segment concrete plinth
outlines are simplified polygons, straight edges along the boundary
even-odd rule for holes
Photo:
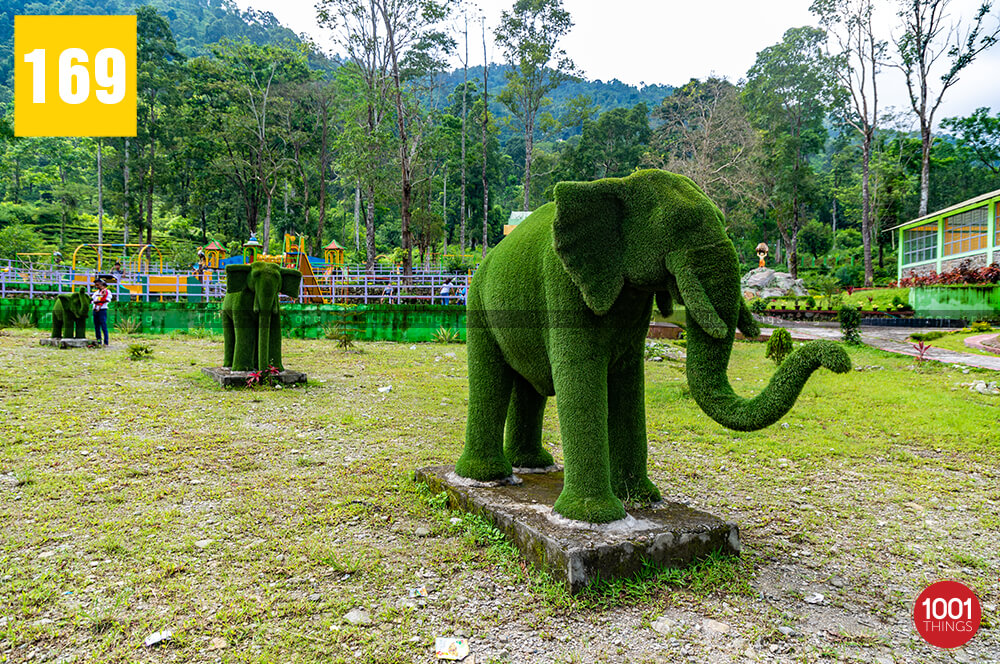
[[[570,592],[576,593],[597,580],[632,577],[648,563],[678,568],[713,552],[738,553],[740,549],[738,526],[682,504],[662,502],[648,508],[630,510],[625,519],[606,524],[592,524],[565,519],[554,513],[551,508],[562,489],[563,471],[518,476],[520,483],[478,483],[455,475],[453,466],[435,466],[416,470],[416,481],[424,482],[435,492],[446,491],[453,507],[484,516],[506,535],[520,550],[525,558],[564,582]]]
[[[214,367],[210,368],[203,368],[202,372],[223,387],[246,387],[248,377],[254,372],[244,371],[234,371],[225,367]],[[274,380],[279,384],[288,385],[299,383],[305,383],[307,379],[306,373],[288,370],[284,370],[274,376]]]
[[[39,345],[46,346],[51,346],[59,348],[86,348],[100,346],[99,342],[94,339],[84,338],[85,339],[73,338],[42,338]]]

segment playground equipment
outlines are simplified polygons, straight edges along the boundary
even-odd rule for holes
[[[324,260],[327,265],[329,270],[335,267],[343,266],[344,262],[344,255],[345,249],[336,242],[336,240],[332,240],[324,249]]]
[[[206,267],[215,270],[220,269],[220,265],[227,257],[227,251],[221,244],[214,240],[207,245],[197,248],[199,252],[204,254],[206,259]]]
[[[285,258],[284,263],[286,268],[297,269],[301,274],[301,281],[302,287],[301,292],[304,303],[319,304],[327,303],[332,297],[331,289],[320,286],[313,271],[311,262],[305,250],[305,237],[285,233],[284,239]]]
[[[264,248],[258,240],[255,235],[251,235],[250,239],[243,245],[243,262],[248,264],[256,261],[258,256],[264,252]]]
[[[71,266],[74,271],[80,268],[78,264],[87,258],[94,258],[96,265],[96,269],[99,273],[105,270],[104,261],[105,248],[122,250],[122,258],[125,258],[124,253],[130,247],[139,249],[134,256],[127,259],[126,271],[137,273],[150,272],[150,262],[155,251],[158,260],[159,270],[162,274],[164,265],[163,254],[155,245],[148,244],[122,243],[79,244],[74,251],[71,261]],[[88,250],[93,250],[94,254],[90,255]]]

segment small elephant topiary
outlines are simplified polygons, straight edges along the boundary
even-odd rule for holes
[[[77,291],[67,294],[59,294],[52,311],[52,338],[71,338],[82,339],[86,338],[86,323],[90,310],[91,298],[87,293],[85,287],[80,287]]]
[[[248,265],[230,265],[226,267],[227,283],[227,294],[223,300],[222,317],[224,340],[224,366],[236,371],[266,370],[270,366],[283,370],[281,347],[281,319],[279,296],[298,297],[302,276],[300,271],[281,267],[272,263],[258,261]]]
[[[721,212],[690,179],[663,171],[651,170],[590,183],[562,182],[555,187],[555,201],[536,210],[490,252],[472,279],[468,296],[469,403],[465,449],[455,468],[459,476],[486,481],[509,477],[513,467],[542,468],[554,462],[540,442],[546,397],[556,395],[565,465],[564,486],[553,510],[567,518],[603,523],[625,517],[622,500],[652,503],[661,496],[647,476],[643,349],[654,300],[663,314],[670,315],[673,302],[685,303],[687,316],[687,377],[692,397],[707,415],[727,428],[744,431],[760,429],[777,421],[791,408],[808,376],[821,366],[842,374],[852,366],[846,352],[834,342],[816,341],[794,351],[782,364],[765,390],[751,400],[736,396],[725,375],[737,327],[750,338],[760,334],[742,296],[737,253],[726,233]]]

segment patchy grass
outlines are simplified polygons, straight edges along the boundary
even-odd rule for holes
[[[817,637],[779,644],[786,661],[812,661],[817,656],[871,658],[887,648],[916,661],[946,661],[915,639],[907,621],[912,601],[923,586],[942,577],[962,580],[988,602],[997,603],[1000,538],[1000,445],[996,433],[1000,400],[951,387],[970,378],[945,365],[912,368],[912,359],[863,348],[850,351],[857,365],[881,365],[882,371],[814,374],[786,419],[761,433],[730,433],[703,416],[691,397],[678,362],[646,363],[650,474],[668,499],[683,500],[740,523],[745,555],[738,559],[710,559],[686,570],[656,570],[570,597],[548,576],[528,568],[492,526],[476,517],[455,514],[411,481],[412,468],[455,461],[462,447],[467,396],[465,345],[364,343],[364,353],[344,353],[330,340],[285,340],[286,365],[309,373],[310,384],[296,389],[219,390],[199,369],[218,364],[223,350],[218,335],[159,337],[155,353],[143,362],[126,362],[124,348],[61,351],[37,346],[38,332],[14,331],[0,338],[0,523],[0,661],[75,655],[79,661],[370,662],[428,661],[433,637],[464,632],[480,647],[505,634],[511,655],[494,661],[520,661],[516,643],[531,643],[561,661],[650,661],[666,646],[648,625],[664,612],[693,622],[706,615],[731,624],[746,648],[776,644],[775,625],[786,623]],[[736,344],[730,374],[735,390],[746,397],[760,390],[773,371],[760,344]],[[543,441],[561,458],[555,408],[549,405]],[[175,637],[157,652],[142,649],[143,638],[165,628]],[[341,618],[355,606],[368,610],[374,624],[351,626]],[[717,647],[689,629],[676,635],[707,654]],[[425,608],[400,603],[420,584],[429,589]],[[821,608],[801,602],[806,590],[821,587],[829,599]],[[876,627],[878,639],[853,621],[860,616]],[[970,650],[974,661],[987,661],[995,652]],[[845,578],[845,586],[823,586],[834,576]]]
[[[936,339],[926,342],[929,346],[960,352],[997,357],[998,353],[992,353],[969,347],[965,345],[964,340],[976,336],[981,336],[989,332],[956,332],[950,333]]]

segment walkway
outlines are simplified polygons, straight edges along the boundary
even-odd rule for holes
[[[909,335],[918,332],[927,332],[929,328],[913,328],[861,326],[862,341],[866,344],[893,353],[915,356],[919,354],[908,340]],[[932,346],[925,354],[925,358],[948,363],[990,369],[1000,371],[1000,356],[990,356],[959,352]],[[838,323],[808,323],[797,321],[785,321],[780,324],[788,329],[794,339],[801,340],[825,339],[840,340],[841,335]],[[762,334],[770,335],[770,328],[762,328]]]

